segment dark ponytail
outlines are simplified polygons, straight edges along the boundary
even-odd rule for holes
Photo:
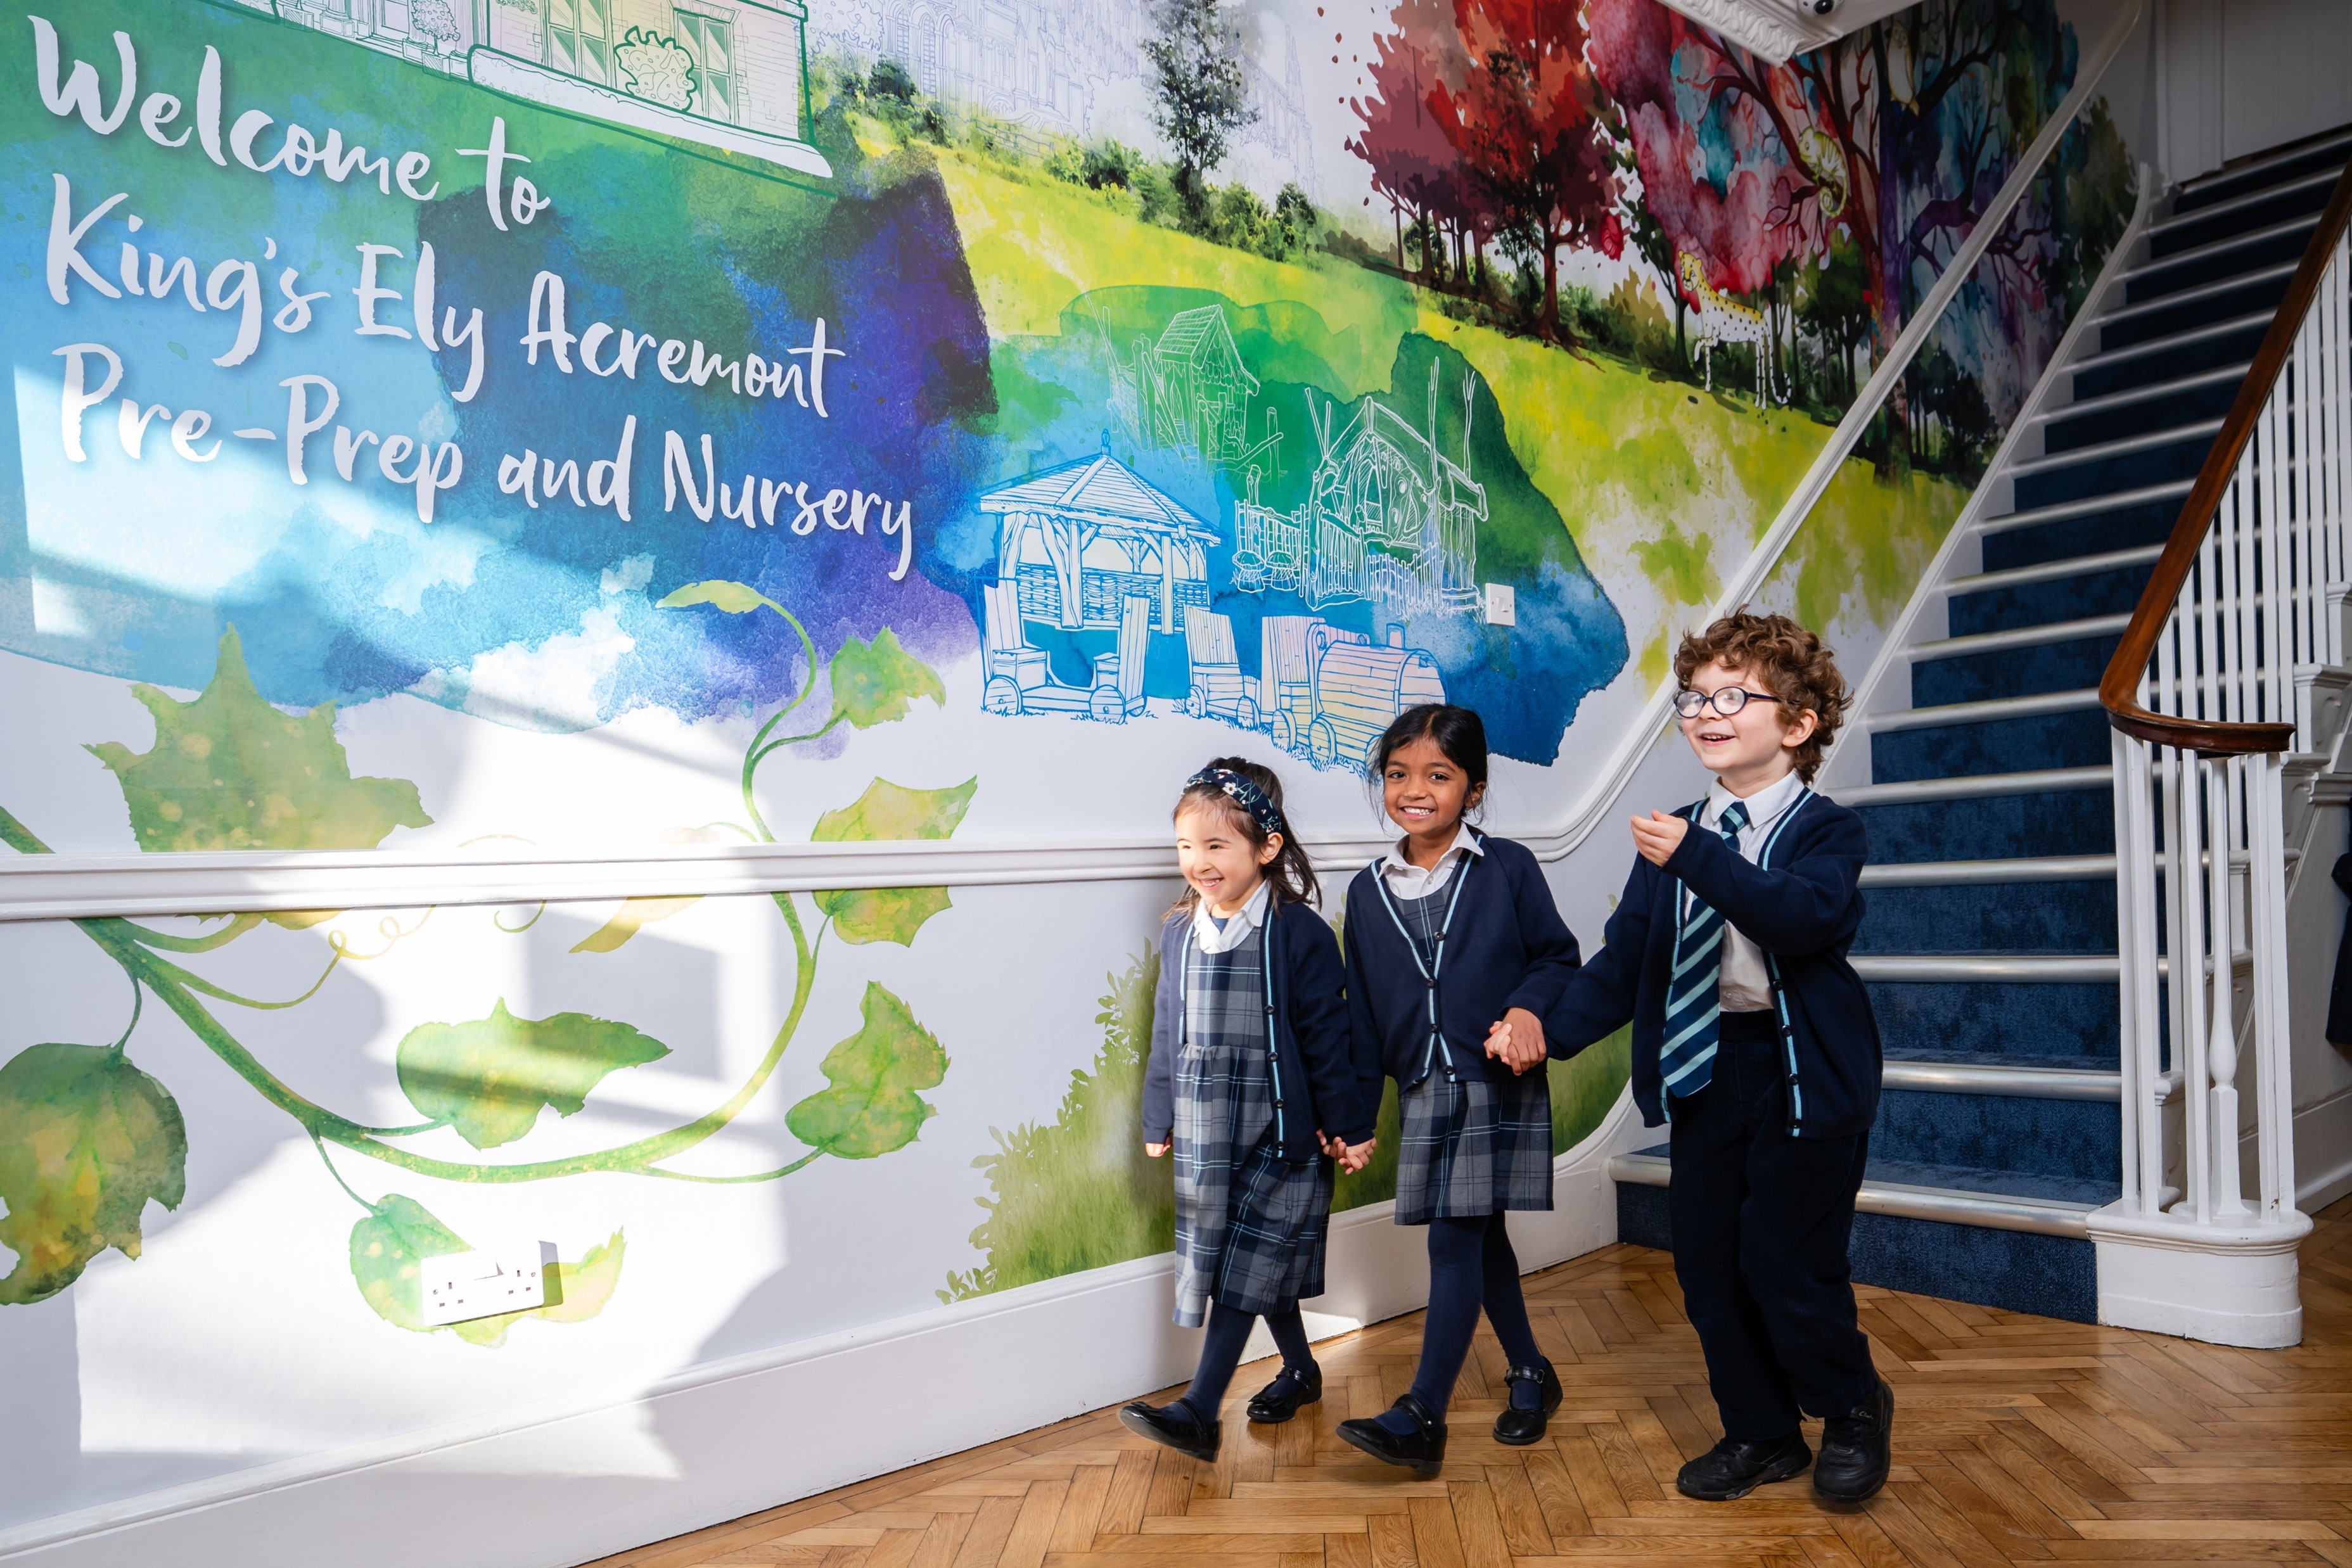
[[[1191,809],[1217,811],[1256,851],[1261,851],[1277,831],[1282,841],[1274,859],[1260,869],[1278,902],[1319,902],[1319,888],[1307,852],[1286,817],[1280,778],[1270,768],[1240,757],[1213,758],[1186,786],[1171,815],[1180,816]],[[1239,774],[1271,808],[1272,823],[1261,820],[1261,813],[1214,778],[1217,773]],[[1197,900],[1197,892],[1188,884],[1173,909],[1189,909]]]

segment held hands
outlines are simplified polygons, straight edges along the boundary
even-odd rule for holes
[[[1325,1155],[1336,1162],[1343,1173],[1352,1175],[1361,1170],[1369,1162],[1376,1147],[1377,1138],[1368,1139],[1360,1145],[1349,1145],[1341,1138],[1327,1135],[1318,1127],[1316,1137]]]
[[[1681,842],[1689,826],[1688,821],[1681,817],[1653,810],[1647,821],[1638,816],[1632,819],[1631,824],[1636,849],[1640,855],[1653,863],[1663,867]]]
[[[1540,1021],[1528,1009],[1513,1007],[1491,1028],[1486,1049],[1487,1056],[1502,1061],[1517,1076],[1545,1061],[1549,1052]]]
[[[1316,1139],[1325,1154],[1335,1161],[1346,1174],[1354,1174],[1365,1167],[1376,1148],[1377,1139],[1369,1139],[1360,1145],[1349,1145],[1341,1139],[1326,1135],[1318,1129]],[[1143,1146],[1148,1157],[1162,1158],[1170,1152],[1171,1143],[1146,1143]]]

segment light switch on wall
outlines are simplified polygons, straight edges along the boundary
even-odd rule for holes
[[[1516,625],[1515,589],[1507,584],[1488,582],[1483,586],[1483,602],[1484,619],[1488,625],[1509,627]]]
[[[418,1262],[423,1320],[438,1326],[511,1312],[531,1310],[550,1303],[548,1282],[557,1257],[554,1243],[541,1241],[428,1258]]]

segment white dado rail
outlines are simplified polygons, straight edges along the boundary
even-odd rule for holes
[[[551,852],[488,850],[104,854],[10,854],[0,858],[0,921],[161,916],[250,911],[583,901],[656,895],[719,895],[856,887],[959,886],[1161,879],[1175,875],[1174,855],[1164,833],[1128,838],[818,844],[690,845]],[[1696,625],[1749,601],[1769,579],[1795,536],[2072,123],[2085,110],[2140,16],[2140,0],[2131,0],[2080,63],[2075,82],[1874,372],[1754,549]],[[1616,801],[1667,729],[1673,685],[1663,681],[1573,807],[1558,822],[1496,824],[1548,862],[1564,858],[1614,813]],[[1384,837],[1310,838],[1318,870],[1349,871],[1387,848]]]

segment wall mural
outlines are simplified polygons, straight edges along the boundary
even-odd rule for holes
[[[0,462],[0,840],[21,854],[1039,837],[1074,820],[1150,832],[1170,783],[1216,749],[1281,761],[1305,822],[1354,823],[1370,741],[1414,702],[1470,703],[1527,799],[1568,799],[1665,661],[1673,627],[1738,564],[2073,78],[2074,41],[2048,0],[1931,0],[1819,54],[1769,68],[1649,0],[1377,0],[1373,4],[679,0],[22,0],[0,6],[8,390],[18,435]],[[635,1183],[635,1228],[584,1220],[537,1319],[580,1324],[643,1290],[649,1223],[699,1239],[757,1188],[953,1228],[837,1308],[861,1322],[1164,1250],[1167,1178],[1133,1147],[1158,889],[1087,916],[1008,915],[1011,893],[921,888],[627,902],[593,911],[309,912],[75,924],[113,984],[31,982],[44,1033],[0,1033],[0,1303],[34,1309],[229,1190],[201,1155],[227,1129],[303,1159],[253,1190],[289,1214],[326,1192],[370,1333],[499,1345],[507,1319],[426,1334],[415,1261]],[[2102,110],[2076,128],[1825,497],[1769,592],[1863,651],[1899,608],[2125,221],[2129,161]],[[1622,1043],[1553,1071],[1558,1149],[1595,1128],[1624,1081]],[[804,1337],[812,1322],[724,1271],[694,1289],[745,1303],[692,1354]],[[693,943],[761,982],[703,1022],[675,1020]],[[1048,1033],[955,999],[1012,977],[1073,1024]],[[789,1273],[823,1274],[865,1243],[798,1211]],[[1391,1196],[1386,1161],[1341,1184],[1343,1207]],[[358,1111],[298,1087],[331,1056]],[[753,1142],[772,1166],[677,1161]],[[764,1040],[737,1062],[712,1042],[741,1029]]]

